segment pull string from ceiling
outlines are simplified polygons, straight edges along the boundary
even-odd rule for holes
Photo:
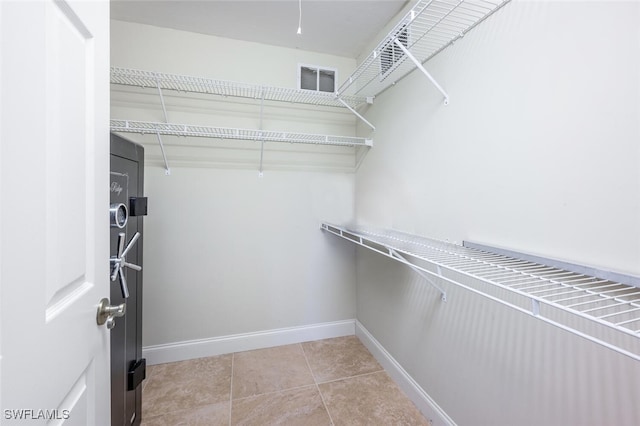
[[[297,31],[298,36],[299,34],[300,36],[302,32],[301,29],[301,25],[302,13],[301,4],[302,0],[299,0],[299,23]]]

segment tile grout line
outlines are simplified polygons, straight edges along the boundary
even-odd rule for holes
[[[320,396],[323,405],[329,417],[331,426],[334,426],[335,424],[333,420],[330,412],[327,405],[324,397],[320,389],[314,373],[312,368],[311,367],[307,357],[306,353],[301,343],[300,346],[302,350],[305,361],[313,378],[315,386]]]
[[[365,373],[334,379],[321,382],[318,384],[325,384],[332,383],[345,380],[362,377],[365,376],[375,374],[382,372],[386,372],[383,367],[382,369]]]
[[[251,398],[259,397],[263,396],[276,394],[290,391],[294,391],[306,388],[315,386],[315,382],[310,384],[302,385],[288,388],[280,389],[275,390],[252,395],[244,396],[239,398],[235,398],[235,401],[239,401]]]
[[[229,426],[231,426],[232,422],[233,397],[233,385],[234,369],[234,365],[235,353],[236,352],[232,353],[231,364],[230,388],[229,403]]]

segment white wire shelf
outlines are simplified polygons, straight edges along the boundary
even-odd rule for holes
[[[294,143],[324,145],[349,146],[347,147],[362,146],[371,147],[373,143],[371,139],[357,137],[324,135],[248,129],[217,127],[184,124],[123,120],[110,120],[110,128],[112,132],[117,132],[190,137],[216,138],[220,139]]]
[[[115,84],[167,90],[215,95],[226,97],[237,97],[271,101],[345,108],[345,106],[334,93],[312,91],[306,90],[258,85],[199,77],[156,72],[116,67],[111,67],[111,83]],[[348,95],[339,97],[353,109],[367,102],[366,97]]]
[[[417,61],[422,64],[463,36],[510,0],[421,0],[408,12],[336,91],[341,95],[355,95],[367,97],[374,97],[415,69],[417,65],[402,49],[397,43],[401,43]]]
[[[446,282],[460,286],[585,338],[640,361],[640,288],[636,286],[488,251],[466,247],[395,231],[383,231],[360,228],[350,229],[322,222],[321,229],[405,264],[418,271],[443,293],[443,301],[447,298],[436,282]],[[628,276],[626,281],[637,282],[638,277]]]

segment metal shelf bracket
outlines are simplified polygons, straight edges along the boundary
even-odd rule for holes
[[[439,286],[425,273],[419,268],[415,265],[410,262],[396,251],[393,249],[389,249],[391,256],[396,258],[406,265],[415,272],[423,278],[430,284],[435,288],[440,291],[441,295],[441,300],[446,303],[447,300],[446,292]],[[440,271],[438,271],[438,275],[442,275]]]
[[[337,100],[342,104],[362,121],[366,124],[374,131],[376,130],[375,126],[372,124],[367,120],[353,108],[340,98],[338,96]]]
[[[165,175],[170,175],[171,173],[168,163],[164,147],[161,136],[159,131],[157,132],[156,133],[157,137],[160,148],[164,163],[165,167]]]
[[[265,142],[262,133],[263,127],[263,115],[265,95],[264,88],[262,91],[260,105],[260,109],[259,138],[261,142],[260,155],[260,161],[258,175],[261,179],[264,175],[263,169],[264,147]]]
[[[156,83],[160,99],[164,117],[164,122],[168,124],[168,116],[160,82],[160,78],[156,75]],[[171,175],[170,169],[164,148],[160,132],[156,132],[157,137],[161,151],[165,167],[165,175]]]
[[[431,82],[436,88],[444,97],[444,105],[449,105],[449,97],[446,91],[442,87],[435,79],[424,67],[406,47],[397,38],[393,41],[416,66]]]
[[[344,229],[323,223],[321,225],[321,229],[348,240],[359,245],[395,260],[406,265],[423,278],[432,286],[440,292],[442,302],[446,302],[447,298],[446,291],[443,289],[433,281],[431,276],[438,278],[443,278],[440,271],[436,274],[426,269],[412,263],[400,254],[393,248],[377,242],[373,242],[360,235],[353,234]],[[381,250],[376,247],[376,245],[382,246],[386,250]]]

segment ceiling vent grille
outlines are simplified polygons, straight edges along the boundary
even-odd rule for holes
[[[410,27],[405,23],[395,34],[393,38],[383,47],[380,53],[380,81],[382,81],[390,74],[406,59],[406,55],[400,47],[395,42],[396,39],[404,46],[408,48],[410,44]]]

